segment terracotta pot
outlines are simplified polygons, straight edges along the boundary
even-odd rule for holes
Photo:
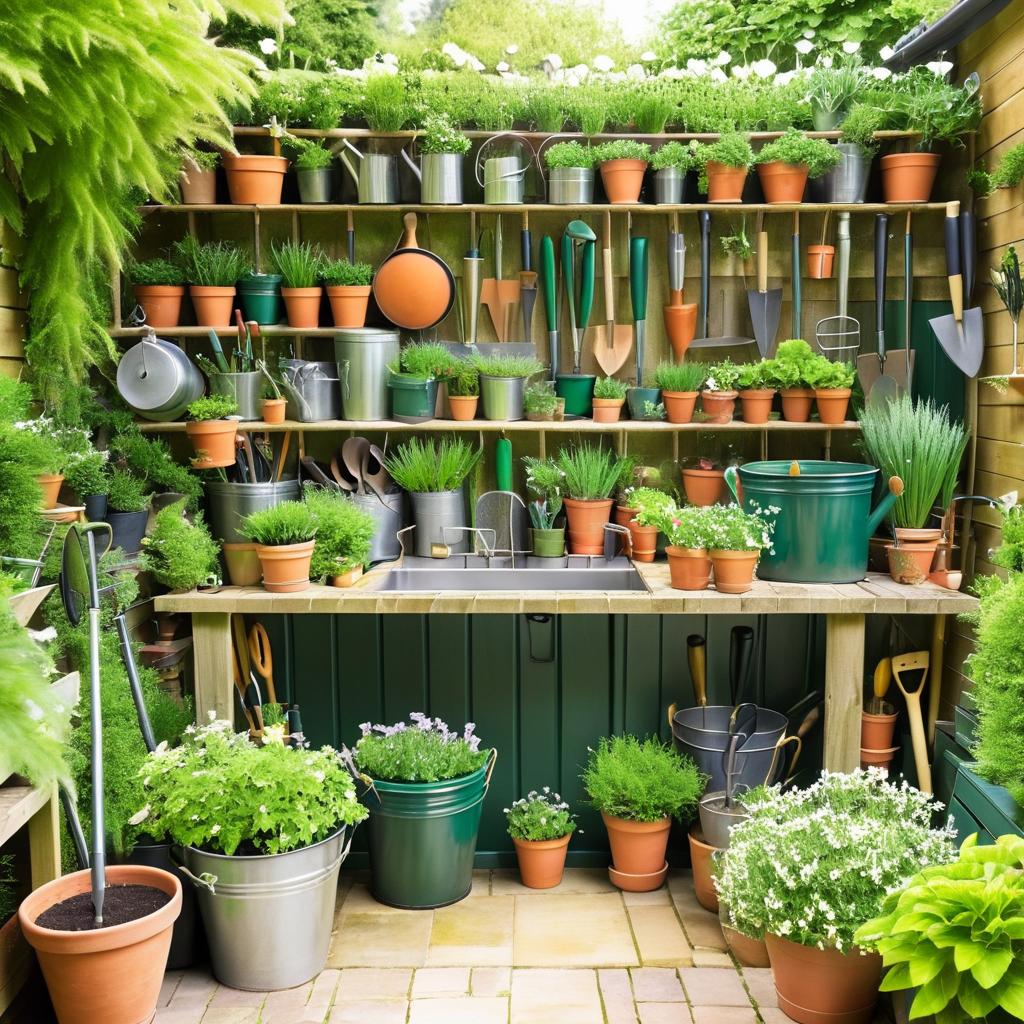
[[[691,423],[694,413],[698,392],[680,392],[662,391],[662,398],[668,422],[678,424]]]
[[[666,334],[671,345],[675,360],[678,362],[682,360],[695,335],[698,306],[695,302],[673,306],[669,305],[663,307],[663,312]]]
[[[659,873],[664,867],[671,820],[669,816],[654,822],[638,822],[612,816],[602,812],[602,819],[607,830],[614,867],[619,871],[635,875]]]
[[[193,469],[208,469],[233,465],[236,459],[235,442],[237,427],[237,420],[220,419],[205,421],[190,421],[186,423],[186,433],[190,439],[196,452],[196,456],[191,462]]]
[[[882,157],[880,161],[884,201],[888,203],[929,202],[941,159],[939,154],[913,152],[893,154]]]
[[[615,523],[628,528],[636,513],[636,510],[627,506],[616,505],[614,510],[613,519]],[[632,558],[632,535],[616,534],[620,544],[621,553],[628,558]]]
[[[716,161],[709,161],[706,165],[708,184],[708,193],[707,197],[709,203],[737,203],[742,202],[742,195],[748,172],[748,168],[738,168],[729,166]]]
[[[346,328],[362,328],[365,324],[369,298],[372,290],[369,286],[327,286],[326,291],[330,304],[334,326]]]
[[[728,423],[732,421],[736,400],[738,396],[736,391],[706,391],[701,391],[702,405],[703,409],[708,418],[707,422],[721,424]]]
[[[682,473],[685,496],[688,502],[693,505],[708,506],[718,503],[725,494],[725,488],[724,469],[684,469]]]
[[[833,263],[836,248],[830,245],[808,245],[807,250],[807,276],[812,279],[827,279],[832,277]]]
[[[570,554],[582,554],[599,555],[603,553],[604,537],[604,526],[609,520],[613,503],[612,499],[583,500],[571,498],[565,498],[564,503],[567,518],[568,548]]]
[[[285,173],[289,165],[287,160],[282,157],[259,155],[237,155],[223,154],[222,163],[226,173],[231,202],[237,204],[280,205]]]
[[[42,491],[42,509],[47,510],[57,508],[59,493],[65,476],[59,474],[39,474],[36,479]]]
[[[224,287],[189,285],[189,291],[198,327],[231,327],[232,315],[236,290],[234,286]]]
[[[256,544],[252,543],[224,543],[222,547],[229,581],[232,586],[253,586],[258,585],[262,577],[262,572]]]
[[[719,909],[718,895],[712,877],[712,857],[717,849],[706,843],[699,825],[694,824],[689,831],[688,836],[694,888],[696,897],[701,906],[713,913],[718,913]]]
[[[593,405],[593,422],[618,422],[620,418],[625,399],[617,399],[595,398],[591,401]]]
[[[898,716],[896,712],[889,714],[873,714],[866,712],[862,712],[861,741],[861,747],[876,751],[886,749],[891,745]]]
[[[448,398],[452,419],[458,421],[469,421],[475,418],[479,402],[479,396],[455,396],[449,395]]]
[[[270,424],[279,424],[284,422],[287,404],[287,400],[283,398],[267,398],[262,400],[261,407],[261,413],[263,422]]]
[[[898,583],[909,585],[918,585],[927,580],[935,553],[935,545],[929,542],[921,543],[906,542],[899,545],[885,544],[891,578]]]
[[[273,546],[257,545],[257,551],[262,569],[264,590],[275,593],[287,593],[305,590],[309,585],[309,570],[315,542],[311,540],[303,543]]]
[[[89,870],[74,872],[47,883],[27,896],[19,908],[18,917],[22,933],[37,954],[59,1024],[140,1024],[153,1020],[170,948],[173,924],[181,912],[182,894],[177,876],[156,868],[134,865],[107,866],[106,881],[113,885],[146,885],[171,895],[170,901],[158,910],[135,921],[94,930],[82,931],[50,930],[36,925],[37,918],[53,905],[90,890],[91,878]]]
[[[776,161],[757,165],[759,177],[766,202],[770,204],[798,203],[802,201],[808,178],[808,167],[803,164],[789,164]]]
[[[216,203],[216,172],[215,168],[207,169],[200,168],[192,159],[185,159],[180,174],[180,187],[182,203],[188,205],[209,205]]]
[[[185,293],[185,287],[181,285],[143,285],[135,284],[133,289],[136,300],[142,308],[146,319],[146,324],[156,329],[172,328],[179,326],[181,304]]]
[[[882,960],[877,954],[862,955],[856,948],[844,953],[834,949],[821,950],[815,947],[803,946],[780,937],[768,934],[766,941],[780,1007],[787,1016],[801,1024],[870,1024],[881,978]]]
[[[524,886],[534,889],[548,889],[559,885],[562,880],[568,846],[572,833],[558,839],[529,841],[513,838],[521,879]]]
[[[319,286],[307,288],[281,288],[281,293],[285,304],[288,323],[292,328],[305,328],[314,329],[319,326],[319,315],[322,293],[322,288]]]
[[[871,766],[888,769],[896,753],[900,748],[895,746],[883,749],[870,749],[862,747],[860,751],[860,767],[865,768]]]
[[[673,589],[686,590],[703,590],[709,588],[712,560],[705,549],[690,549],[669,545],[666,549],[670,575],[670,584]]]
[[[643,184],[644,175],[648,165],[646,160],[616,159],[602,162],[600,168],[602,180],[609,203],[613,204],[638,203]]]
[[[771,412],[775,394],[775,389],[744,389],[739,392],[742,412],[742,418],[744,422],[754,424],[762,424],[767,423]]]
[[[737,594],[746,592],[751,589],[755,569],[760,555],[760,551],[737,551],[711,550],[709,553],[713,564],[716,590],[723,593]]]
[[[741,965],[756,968],[766,968],[770,966],[766,942],[763,938],[757,939],[746,936],[728,925],[723,903],[719,910],[722,933],[730,950]]]
[[[941,529],[928,527],[916,528],[894,527],[893,533],[898,543],[934,543],[936,548],[943,537]]]
[[[348,588],[354,585],[363,575],[363,569],[362,565],[358,565],[344,573],[335,575],[330,578],[331,586],[338,588]]]
[[[815,389],[815,397],[820,421],[825,424],[835,425],[845,422],[852,391],[848,388],[836,388],[834,389]]]
[[[650,892],[659,889],[663,884],[668,872],[668,864],[667,860],[659,871],[640,873],[629,873],[616,869],[613,865],[608,868],[609,880],[622,891],[631,892]]]
[[[628,528],[631,534],[632,544],[632,558],[637,561],[650,563],[654,561],[657,548],[658,528],[654,526],[642,526],[634,520],[629,521]]]
[[[780,391],[783,420],[790,422],[805,422],[809,420],[812,406],[815,396],[814,390],[807,388],[787,388]]]

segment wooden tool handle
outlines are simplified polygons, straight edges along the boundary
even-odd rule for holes
[[[612,271],[612,253],[610,247],[606,246],[603,250],[603,273],[605,317],[609,324],[615,320],[614,306],[614,281]]]
[[[704,637],[699,635],[692,635],[687,638],[688,656],[688,662],[692,680],[696,703],[700,706],[707,706],[706,681],[706,646]]]
[[[403,222],[405,228],[400,248],[418,248],[416,235],[417,223],[417,213],[410,211],[404,215]]]
[[[767,292],[768,255],[768,235],[766,230],[759,230],[757,237],[757,287],[759,292]]]

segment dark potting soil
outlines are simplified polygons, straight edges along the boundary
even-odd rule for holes
[[[171,896],[162,890],[149,886],[131,884],[107,886],[105,891],[102,928],[111,927],[139,919],[154,913],[170,901]],[[80,931],[95,929],[92,896],[90,891],[69,898],[47,909],[36,920],[37,926],[55,930]]]

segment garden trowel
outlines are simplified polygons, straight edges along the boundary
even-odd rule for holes
[[[758,216],[756,249],[757,267],[757,288],[747,290],[748,303],[754,335],[760,355],[767,358],[775,341],[779,324],[781,311],[782,288],[768,289],[767,282],[768,260],[768,234],[764,227],[763,212],[759,212]]]
[[[611,215],[607,211],[604,218],[603,261],[603,281],[605,312],[605,323],[588,329],[587,333],[597,362],[606,376],[612,376],[627,362],[633,342],[632,331],[629,325],[616,325],[615,320],[614,301],[615,281],[612,268],[611,231]]]

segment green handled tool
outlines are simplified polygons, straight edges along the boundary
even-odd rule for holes
[[[595,276],[596,235],[584,221],[574,220],[569,223],[563,236],[561,245],[562,269],[568,303],[573,352],[573,374],[579,375],[583,338],[593,305]],[[579,271],[576,270],[577,251],[581,249],[579,256]],[[577,296],[576,285],[579,278],[579,292]]]
[[[648,238],[635,236],[630,238],[629,255],[630,296],[635,324],[636,356],[636,385],[641,387],[643,370],[646,329],[646,316],[648,285]]]
[[[215,361],[220,370],[225,373],[229,372],[229,366],[225,356],[223,350],[219,337],[214,329],[209,329],[208,334]]]
[[[496,443],[495,456],[495,467],[497,491],[512,491],[512,442],[507,438],[499,438]]]
[[[559,357],[558,302],[554,248],[554,243],[550,236],[544,236],[541,241],[540,251],[541,279],[544,295],[544,302],[548,336],[551,373],[551,380],[557,375]]]

